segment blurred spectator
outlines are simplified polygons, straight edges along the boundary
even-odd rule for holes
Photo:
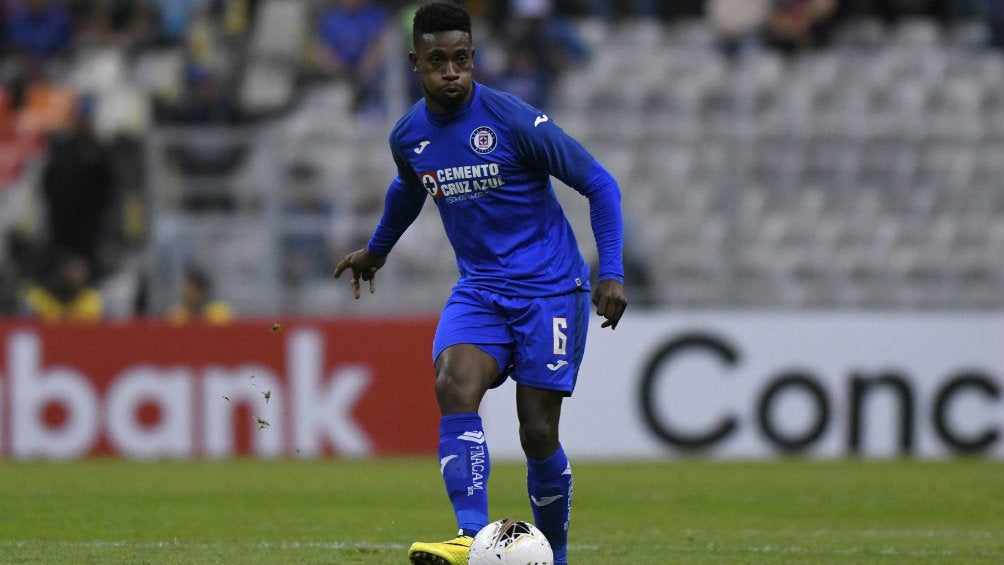
[[[185,30],[180,42],[185,62],[180,77],[180,88],[155,99],[155,117],[162,121],[199,125],[214,124],[225,125],[244,121],[244,117],[238,105],[235,93],[235,77],[238,72],[235,50],[236,46],[227,41],[223,33],[219,16],[209,2],[188,2],[189,7]]]
[[[208,274],[202,269],[193,266],[186,269],[181,294],[180,302],[173,306],[168,313],[168,319],[172,324],[181,325],[193,322],[199,321],[214,325],[224,325],[230,323],[233,318],[233,312],[228,304],[220,300],[212,299],[212,284]]]
[[[15,229],[7,229],[3,236],[3,241],[0,241],[0,315],[16,314],[19,308],[24,258],[20,253],[25,237]]]
[[[42,134],[24,127],[18,127],[18,117],[13,106],[13,98],[7,89],[0,87],[0,190],[7,188],[18,180],[29,160],[44,150],[44,145]]]
[[[998,49],[1004,50],[1004,1],[998,0],[992,0],[992,5],[988,17],[989,18],[991,34],[990,40],[992,46]]]
[[[91,117],[93,106],[89,99],[85,98],[79,103],[75,122],[70,130],[52,135],[47,161],[42,172],[42,192],[48,217],[50,241],[55,247],[67,249],[86,260],[92,272],[101,277],[103,267],[102,245],[107,238],[111,208],[119,189],[109,149],[95,134]]]
[[[194,64],[190,64],[185,68],[183,87],[177,99],[172,101],[156,100],[155,112],[158,120],[169,122],[189,124],[231,124],[241,121],[241,117],[228,88],[221,84],[222,80],[211,71]]]
[[[600,17],[607,21],[611,21],[625,17],[654,17],[657,13],[656,8],[657,0],[631,0],[626,2],[622,1],[606,0],[582,0],[587,6],[590,13]]]
[[[1000,50],[1004,50],[1004,0],[967,0],[970,2],[974,2],[975,15],[987,22],[989,33],[988,41],[990,47]],[[965,0],[954,0],[957,2],[964,2]]]
[[[679,18],[695,18],[701,16],[703,0],[633,0],[627,1],[605,0],[555,0],[556,8],[559,12],[577,16],[586,13],[599,17],[607,21],[612,22],[626,18],[644,19],[655,18],[662,20],[671,20]]]
[[[877,16],[889,24],[894,24],[904,17],[932,17],[942,22],[948,22],[956,15],[974,8],[983,3],[987,0],[844,0],[841,4],[841,11],[848,15],[862,15]],[[988,0],[993,2],[998,0]]]
[[[99,292],[91,286],[91,271],[87,261],[82,257],[71,252],[59,251],[51,265],[42,274],[40,283],[30,282],[25,287],[23,296],[26,314],[48,322],[94,322],[101,319],[103,311],[103,301]]]
[[[758,49],[762,46],[765,27],[771,14],[772,0],[707,0],[706,9],[707,17],[718,38],[719,45],[726,54],[731,56]]]
[[[12,52],[37,60],[44,60],[67,54],[72,43],[72,30],[70,14],[62,5],[54,0],[27,0],[23,3],[14,4],[7,25],[7,40]]]
[[[507,19],[509,23],[505,45],[515,46],[508,51],[505,67],[494,85],[518,96],[537,108],[549,108],[551,92],[562,71],[570,66],[587,60],[590,56],[588,45],[580,38],[570,20],[554,14],[552,0],[517,0],[512,3]]]
[[[766,38],[767,45],[788,53],[824,46],[828,43],[833,29],[838,4],[838,0],[775,0],[774,9],[767,23]]]
[[[506,65],[500,77],[495,80],[493,85],[505,91],[513,93],[536,108],[545,108],[549,105],[551,82],[545,66],[538,63],[537,58],[537,53],[528,45],[516,43],[508,55]]]
[[[9,14],[10,10],[9,2],[5,1],[0,1],[0,57],[5,56],[9,48],[9,41],[8,37],[9,33]]]
[[[20,282],[20,274],[14,266],[13,261],[4,255],[0,255],[0,315],[11,315],[17,313],[18,297],[18,285]]]
[[[77,2],[77,12],[73,17],[78,23],[76,35],[78,42],[117,47],[128,51],[134,48],[153,43],[157,37],[159,15],[155,6],[147,0],[95,0]]]
[[[5,264],[5,268],[10,266],[17,281],[17,295],[23,294],[23,283],[28,280],[42,281],[51,269],[51,264],[54,259],[54,252],[42,241],[25,226],[15,226],[8,229],[5,235],[5,256],[9,261]]]
[[[25,80],[20,86],[20,104],[16,111],[17,115],[17,129],[21,131],[30,131],[41,137],[46,133],[63,132],[73,129],[82,109],[92,111],[92,106],[81,108],[79,93],[68,85],[46,80],[42,74],[29,72],[23,76]],[[30,70],[42,70],[37,67]]]
[[[354,90],[354,109],[356,113],[379,118],[385,113],[385,95],[383,91],[385,51],[384,33],[388,22],[387,15],[382,7],[372,0],[338,0],[322,14],[318,30],[318,44],[316,48],[316,60],[322,72],[335,79],[349,81]]]
[[[196,10],[205,8],[210,4],[210,0],[150,0],[156,8],[159,22],[160,40],[168,44],[176,44],[182,42],[187,35],[193,14]]]
[[[226,35],[233,36],[241,36],[247,34],[254,25],[260,0],[222,0],[224,5],[222,7],[222,28]]]

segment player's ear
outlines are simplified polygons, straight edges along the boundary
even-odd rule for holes
[[[418,72],[417,64],[418,62],[418,54],[415,52],[410,52],[408,56],[410,62],[412,67],[412,72]]]

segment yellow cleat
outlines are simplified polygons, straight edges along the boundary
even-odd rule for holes
[[[473,538],[469,536],[461,535],[449,541],[434,543],[417,542],[413,543],[407,554],[412,565],[468,565],[468,555]]]

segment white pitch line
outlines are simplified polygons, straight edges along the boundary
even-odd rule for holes
[[[40,541],[16,540],[0,541],[0,547],[12,547],[16,548],[35,547],[55,544],[60,547],[97,548],[119,548],[142,549],[177,547],[183,547],[209,549],[241,547],[265,549],[328,549],[332,550],[351,549],[363,549],[390,550],[405,549],[406,545],[391,543],[384,544],[365,542],[323,542],[289,541],[245,543],[220,543],[182,542],[176,538],[172,540],[161,540],[149,542],[138,542],[123,540],[63,541]]]

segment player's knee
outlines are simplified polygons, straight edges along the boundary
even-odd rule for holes
[[[465,379],[451,370],[442,370],[437,375],[435,385],[435,391],[438,403],[443,413],[473,412],[477,411],[483,391],[472,379]]]
[[[541,460],[545,459],[555,452],[558,446],[558,431],[556,427],[549,424],[547,420],[532,420],[520,423],[519,433],[521,445],[525,454],[532,459]]]

